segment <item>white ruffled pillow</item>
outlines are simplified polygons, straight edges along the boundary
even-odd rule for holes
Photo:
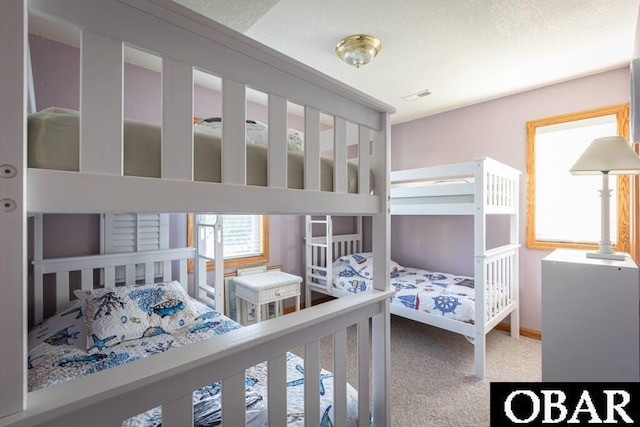
[[[85,318],[86,338],[86,351],[100,351],[124,341],[162,334],[192,323],[199,314],[192,304],[190,298],[180,283],[176,281],[162,283],[106,288],[85,291],[81,290],[75,291],[76,296],[81,300]]]

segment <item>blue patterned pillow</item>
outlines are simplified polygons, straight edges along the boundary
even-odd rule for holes
[[[124,341],[162,334],[192,323],[199,313],[195,310],[186,291],[177,281],[149,284],[137,286],[127,286],[86,291],[76,291],[76,295],[81,299],[85,320],[87,351],[101,351]]]

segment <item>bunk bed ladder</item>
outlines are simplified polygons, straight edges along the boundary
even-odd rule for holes
[[[222,224],[222,215],[216,215],[216,219],[214,223],[205,223],[201,222],[201,215],[195,214],[194,220],[195,224],[193,232],[195,233],[194,240],[196,243],[196,250],[194,266],[194,281],[195,291],[190,294],[197,295],[198,299],[204,302],[221,313],[229,315],[225,312],[224,275],[224,262],[223,257],[216,256],[216,254],[223,254]],[[214,261],[215,271],[214,286],[207,284],[207,262]],[[206,233],[214,233],[214,255],[213,259],[207,252],[206,247]],[[220,301],[220,305],[215,303]]]
[[[311,306],[311,295],[312,287],[323,288],[324,293],[331,295],[331,281],[326,279],[332,277],[333,248],[329,238],[332,234],[332,221],[330,215],[319,216],[305,215],[306,266],[305,277],[305,307]],[[324,225],[324,235],[314,236],[313,229],[315,224]]]

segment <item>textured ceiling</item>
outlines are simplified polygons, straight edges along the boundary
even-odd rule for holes
[[[219,8],[204,0],[178,0],[200,12],[265,44],[396,107],[392,122],[396,123],[571,79],[628,65],[632,55],[639,0],[402,0],[321,0],[218,1]],[[339,61],[334,52],[335,45],[343,37],[355,33],[368,33],[379,37],[383,44],[382,52],[374,61],[358,70]],[[430,88],[432,95],[413,101],[405,101],[400,98]]]

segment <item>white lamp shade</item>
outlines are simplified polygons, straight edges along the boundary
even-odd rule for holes
[[[588,175],[606,173],[617,175],[640,174],[640,159],[631,147],[623,137],[616,136],[614,137],[604,137],[595,139],[576,162],[570,170],[573,175]]]

